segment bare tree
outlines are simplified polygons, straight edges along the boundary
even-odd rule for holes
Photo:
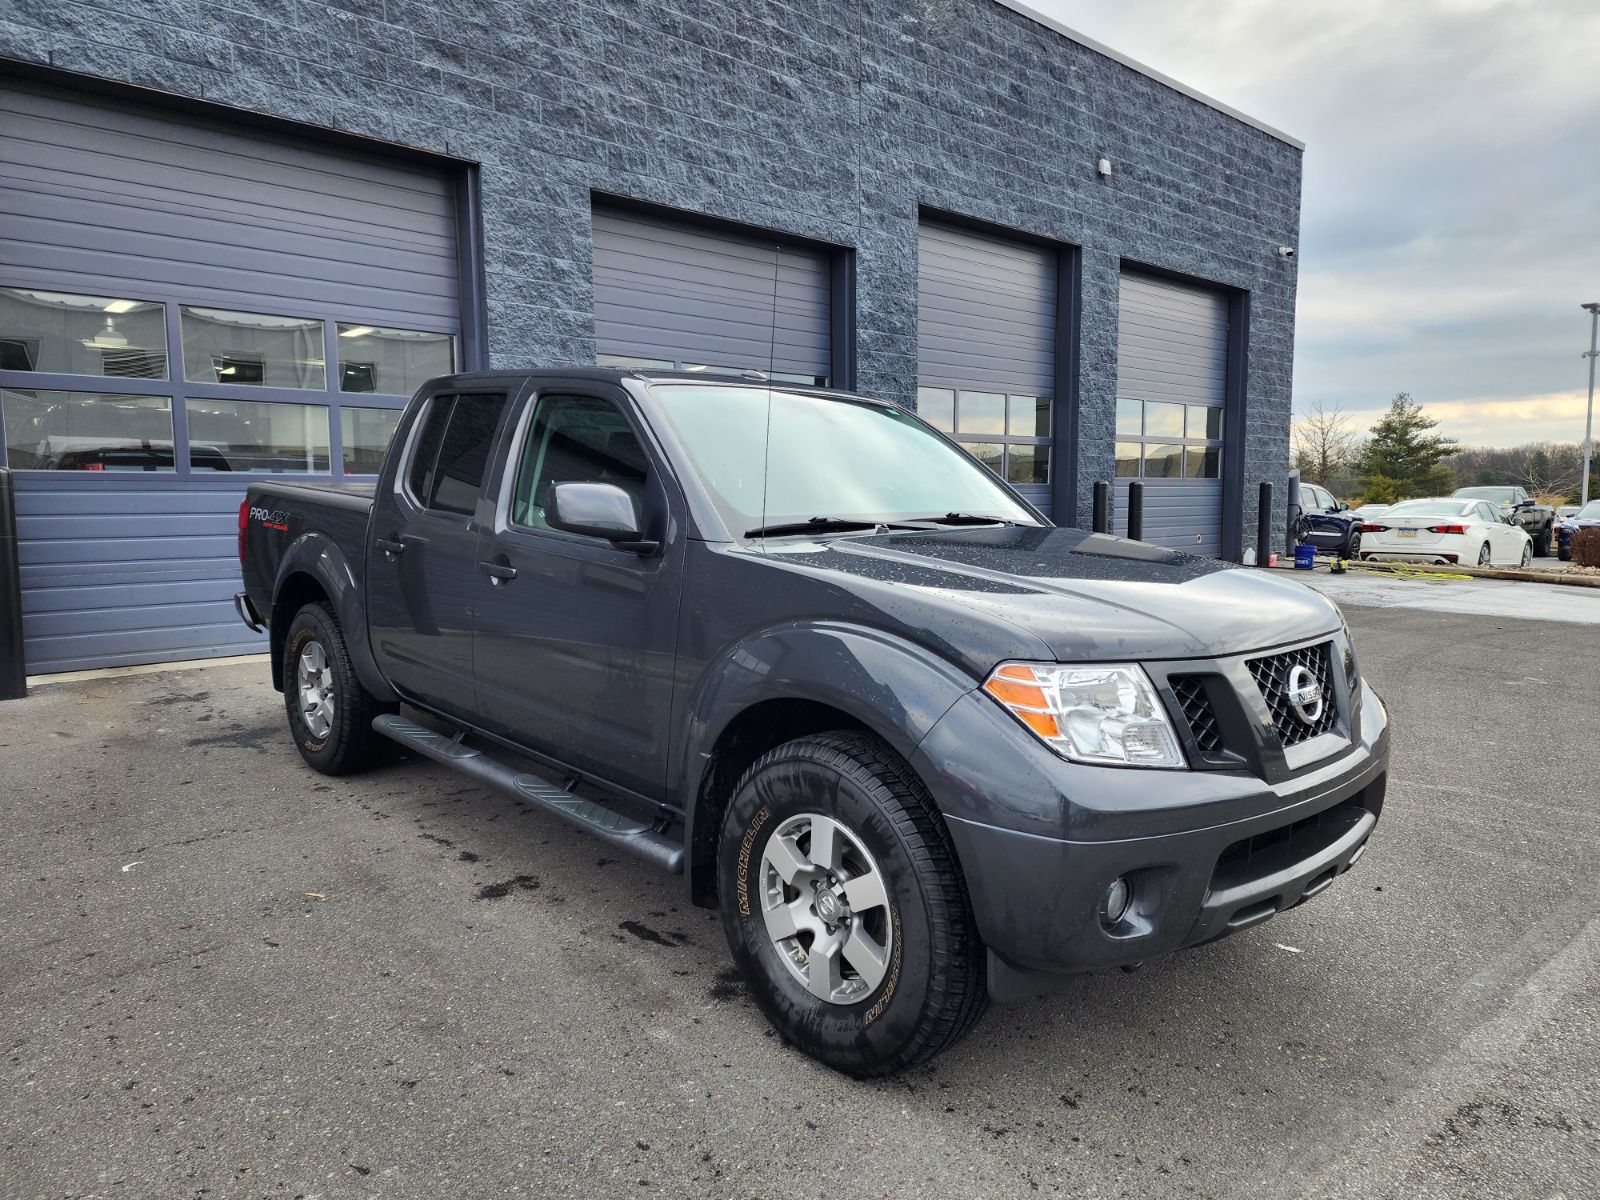
[[[1353,420],[1336,402],[1330,407],[1319,399],[1308,412],[1301,414],[1291,428],[1291,440],[1295,464],[1302,474],[1314,482],[1324,485],[1347,466],[1354,456],[1359,442],[1359,434],[1353,427]]]

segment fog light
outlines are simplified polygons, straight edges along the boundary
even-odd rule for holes
[[[1102,909],[1102,920],[1108,926],[1113,926],[1120,922],[1128,909],[1131,898],[1131,890],[1127,880],[1120,876],[1110,884],[1105,894]]]

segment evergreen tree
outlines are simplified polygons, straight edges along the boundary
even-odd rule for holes
[[[1398,393],[1385,416],[1372,426],[1369,439],[1355,468],[1370,501],[1378,502],[1379,497],[1410,498],[1449,494],[1454,485],[1454,475],[1440,461],[1456,450],[1456,440],[1430,432],[1437,427],[1439,421],[1428,417],[1408,393]]]

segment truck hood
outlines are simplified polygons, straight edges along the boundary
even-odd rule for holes
[[[1338,630],[1338,610],[1319,593],[1275,572],[1249,569],[1148,544],[1074,529],[1009,526],[836,539],[823,543],[791,544],[775,554],[803,566],[888,586],[876,601],[902,624],[913,624],[919,600],[926,619],[933,619],[938,608],[951,607],[1013,627],[1043,644],[1057,661],[1104,661],[1225,656],[1259,650]]]

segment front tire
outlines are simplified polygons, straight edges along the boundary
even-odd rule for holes
[[[1532,543],[1525,543],[1522,549],[1519,566],[1525,570],[1530,567],[1533,555],[1533,548]]]
[[[1534,540],[1533,553],[1540,557],[1548,557],[1551,551],[1553,530],[1546,526]]]
[[[379,713],[395,711],[395,706],[382,703],[368,692],[357,677],[338,621],[329,605],[314,602],[301,608],[292,619],[285,639],[282,682],[288,721],[297,749],[307,764],[322,774],[338,776],[361,770],[375,763],[388,744],[372,727],[372,721]]]
[[[1348,536],[1348,540],[1342,557],[1348,560],[1359,558],[1362,538],[1359,530],[1352,529]]]
[[[835,1070],[860,1078],[890,1074],[923,1063],[966,1035],[987,1006],[984,954],[952,842],[919,780],[880,740],[863,733],[842,731],[809,736],[786,743],[756,760],[737,785],[721,826],[718,868],[723,921],[731,952],[764,1014],[787,1041]]]

